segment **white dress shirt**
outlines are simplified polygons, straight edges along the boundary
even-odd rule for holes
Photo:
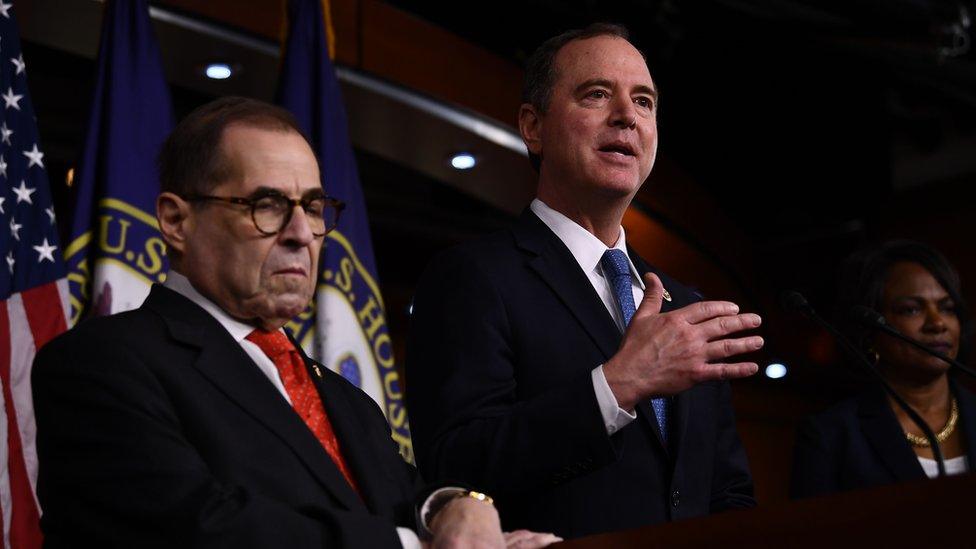
[[[609,248],[594,235],[561,213],[551,208],[536,197],[529,207],[556,235],[567,247],[585,274],[622,333],[626,327],[617,303],[613,288],[604,274],[601,262],[603,255]],[[608,434],[613,434],[636,418],[636,413],[627,411],[621,408],[608,384],[601,364],[594,368],[591,374],[595,393]],[[644,295],[644,286],[641,276],[627,254],[624,228],[621,226],[619,236],[613,248],[622,251],[627,258],[631,273],[631,282],[635,305],[639,305]]]
[[[255,363],[261,371],[275,387],[287,402],[291,405],[290,398],[282,383],[279,372],[271,359],[254,343],[245,339],[256,327],[232,317],[226,312],[196,290],[185,276],[172,270],[168,274],[166,280],[163,285],[192,301],[206,311],[220,323]]]
[[[291,402],[282,382],[278,371],[272,360],[255,344],[246,338],[256,327],[231,317],[228,313],[198,292],[183,274],[170,270],[163,285],[167,288],[176,292],[190,300],[205,310],[221,324],[254,362],[287,402],[291,407]],[[404,549],[421,549],[421,544],[417,535],[412,529],[397,527],[397,532]]]

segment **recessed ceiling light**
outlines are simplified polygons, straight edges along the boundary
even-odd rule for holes
[[[225,63],[212,63],[206,66],[205,73],[208,78],[218,80],[228,79],[233,73],[231,66]]]
[[[471,153],[456,153],[451,159],[451,164],[455,169],[462,170],[467,170],[473,168],[476,164],[476,159]]]

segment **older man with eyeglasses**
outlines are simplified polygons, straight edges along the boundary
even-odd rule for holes
[[[343,204],[324,193],[315,156],[290,115],[278,107],[243,98],[223,98],[195,110],[172,132],[159,156],[162,191],[157,200],[157,220],[168,250],[172,269],[164,285],[155,285],[145,303],[136,311],[85,321],[38,352],[33,378],[40,464],[38,495],[44,511],[42,525],[48,546],[148,547],[379,547],[420,546],[415,531],[428,535],[435,546],[539,546],[555,538],[521,532],[503,537],[495,510],[486,496],[463,489],[441,489],[426,499],[415,470],[401,460],[381,411],[366,394],[306,356],[281,328],[308,305],[315,289],[319,254],[325,235],[336,226]]]

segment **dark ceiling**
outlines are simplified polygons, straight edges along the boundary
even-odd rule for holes
[[[529,0],[516,2],[456,3],[390,2],[520,64],[541,41],[561,31],[601,20],[626,24],[635,43],[645,52],[662,93],[660,123],[661,149],[726,205],[760,246],[861,230],[875,209],[895,192],[911,187],[937,185],[976,174],[976,158],[964,144],[976,144],[976,58],[971,48],[973,2],[918,0],[877,1],[861,0],[812,1],[768,0],[627,0],[618,2]],[[915,164],[939,157],[941,165],[920,169]]]
[[[972,228],[971,202],[964,199],[976,176],[976,54],[972,49],[974,2],[919,0],[833,0],[625,0],[620,2],[525,0],[517,2],[430,4],[395,1],[391,3],[456,33],[520,65],[540,42],[562,31],[602,20],[627,25],[634,43],[645,52],[662,97],[659,121],[661,152],[708,191],[747,237],[756,257],[751,279],[740,273],[738,283],[767,320],[765,360],[782,359],[798,366],[789,385],[822,394],[831,394],[842,375],[833,352],[821,350],[831,340],[808,324],[781,314],[774,298],[784,288],[800,288],[820,310],[830,310],[838,266],[847,254],[868,242],[891,237],[914,238],[934,243],[962,268],[964,285],[974,280],[970,230],[946,231],[950,219],[963,220]],[[648,183],[653,193],[654,173]]]
[[[820,376],[816,368],[834,358],[828,354],[812,360],[822,336],[790,319],[776,318],[775,295],[783,288],[800,288],[818,308],[829,306],[835,268],[844,256],[865,241],[894,235],[937,242],[954,262],[971,255],[971,231],[945,237],[945,228],[932,220],[976,220],[963,196],[976,178],[976,76],[969,13],[974,2],[836,0],[823,2],[774,0],[626,0],[617,2],[532,0],[479,3],[418,3],[390,0],[392,4],[443,27],[520,65],[539,43],[558,32],[597,21],[623,22],[646,55],[662,96],[660,120],[661,152],[705,189],[749,240],[755,259],[751,275],[720,265],[766,319],[767,359],[779,358],[804,367],[794,370],[787,383],[819,391],[837,376]],[[403,166],[360,149],[360,162],[380,272],[390,308],[390,327],[402,332],[412,289],[427,258],[445,245],[505,225],[508,215]],[[24,47],[32,62],[31,88],[55,172],[63,174],[76,158],[86,116],[93,62],[27,41]],[[181,115],[210,98],[208,94],[173,85],[174,105]],[[973,286],[976,268],[963,269],[964,288]],[[680,231],[682,220],[667,219],[668,212],[652,212]]]

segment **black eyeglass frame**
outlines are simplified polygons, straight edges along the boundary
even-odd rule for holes
[[[183,196],[184,200],[191,202],[212,201],[218,201],[226,203],[249,206],[252,222],[257,230],[263,235],[270,236],[278,234],[287,226],[291,219],[296,206],[300,206],[304,211],[312,201],[321,199],[325,201],[324,207],[334,207],[336,212],[334,222],[331,227],[326,226],[324,232],[320,234],[313,231],[314,237],[323,237],[337,227],[342,212],[347,205],[342,201],[324,194],[306,198],[290,198],[281,193],[272,191],[260,194],[251,198],[243,197],[226,197],[211,195],[194,194]],[[260,227],[256,218],[256,206],[259,201],[268,197],[286,200],[289,206],[280,227],[275,231],[269,232]]]

